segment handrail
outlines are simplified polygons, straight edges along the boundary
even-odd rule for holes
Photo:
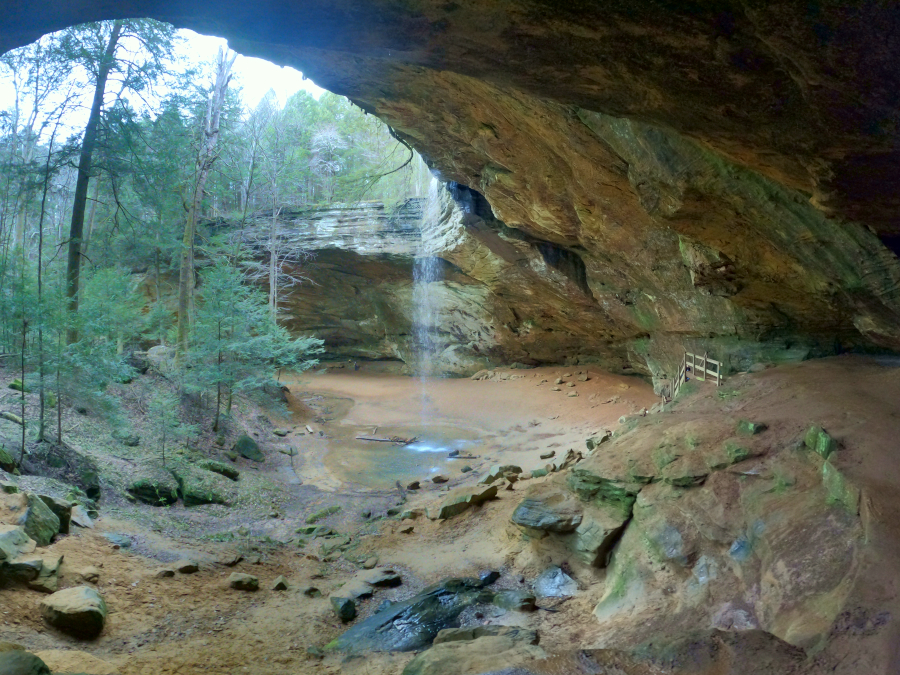
[[[678,395],[684,383],[688,382],[688,372],[698,381],[706,381],[707,377],[712,378],[718,388],[723,381],[722,362],[708,358],[708,352],[705,352],[702,356],[685,351],[672,388],[672,400]]]

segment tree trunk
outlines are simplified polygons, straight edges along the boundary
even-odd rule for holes
[[[94,184],[94,188],[87,225],[87,231],[83,239],[82,250],[83,255],[87,256],[88,252],[88,248],[91,243],[94,226],[96,212],[100,189],[100,179],[98,178]]]
[[[270,230],[269,243],[270,260],[269,261],[269,304],[271,320],[275,323],[277,314],[277,248],[276,244],[277,238],[277,225],[278,209],[276,208],[277,184],[273,180],[273,200],[272,217]]]
[[[194,287],[194,242],[201,204],[206,181],[216,158],[215,150],[218,140],[221,114],[233,64],[237,53],[228,54],[224,49],[220,48],[217,58],[217,69],[215,83],[208,104],[204,135],[198,155],[195,181],[190,201],[186,206],[188,212],[183,236],[179,282],[179,296],[176,356],[179,361],[183,359],[187,350],[190,327],[190,311]]]
[[[107,78],[114,62],[116,46],[122,30],[123,21],[115,21],[113,26],[106,49],[98,68],[98,75],[90,115],[85,131],[79,161],[68,246],[67,285],[68,308],[71,323],[67,332],[67,339],[69,343],[77,342],[78,337],[74,322],[78,309],[78,298],[82,249],[81,251],[87,198],[93,154],[96,143]]]

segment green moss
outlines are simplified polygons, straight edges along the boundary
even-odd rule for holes
[[[817,453],[825,459],[828,459],[831,454],[837,449],[837,443],[825,430],[817,426],[812,426],[806,433],[804,441],[806,446]]]
[[[653,461],[658,470],[661,470],[673,462],[680,457],[673,446],[665,445],[660,445],[653,452]]]
[[[730,463],[733,464],[743,461],[750,456],[750,451],[746,448],[732,441],[727,441],[725,444],[725,453]]]
[[[822,478],[827,497],[827,504],[832,505],[840,505],[852,514],[857,514],[860,494],[858,489],[849,483],[840,471],[829,462],[825,461],[822,468]]]
[[[570,489],[577,494],[582,501],[592,503],[600,507],[610,507],[621,511],[630,515],[637,493],[636,486],[632,486],[598,476],[583,469],[574,469],[570,472],[567,482]]]
[[[758,434],[767,429],[767,424],[756,422],[752,422],[748,420],[739,420],[737,427],[737,432],[742,435],[751,436]]]

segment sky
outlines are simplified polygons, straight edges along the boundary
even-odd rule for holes
[[[274,91],[282,106],[289,97],[298,91],[305,90],[318,99],[325,91],[306,78],[298,70],[278,66],[262,59],[241,56],[236,59],[233,70],[233,86],[240,86],[245,107],[254,108],[270,89]],[[211,64],[220,45],[228,44],[224,38],[200,35],[188,30],[178,30],[179,35],[186,39],[178,51],[191,62],[199,64]],[[92,91],[85,87],[81,110],[76,110],[66,116],[64,126],[73,131],[83,128],[87,120],[87,108]],[[13,89],[9,78],[0,72],[0,111],[10,109],[14,101]],[[157,99],[165,98],[167,91],[159,86],[155,91]],[[211,67],[206,69],[211,82]]]

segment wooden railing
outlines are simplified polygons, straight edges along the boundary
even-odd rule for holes
[[[709,376],[717,386],[721,385],[723,378],[721,362],[709,358],[706,352],[702,356],[691,353],[685,352],[672,388],[672,399],[677,396],[683,384],[691,377],[699,381],[706,381]]]

